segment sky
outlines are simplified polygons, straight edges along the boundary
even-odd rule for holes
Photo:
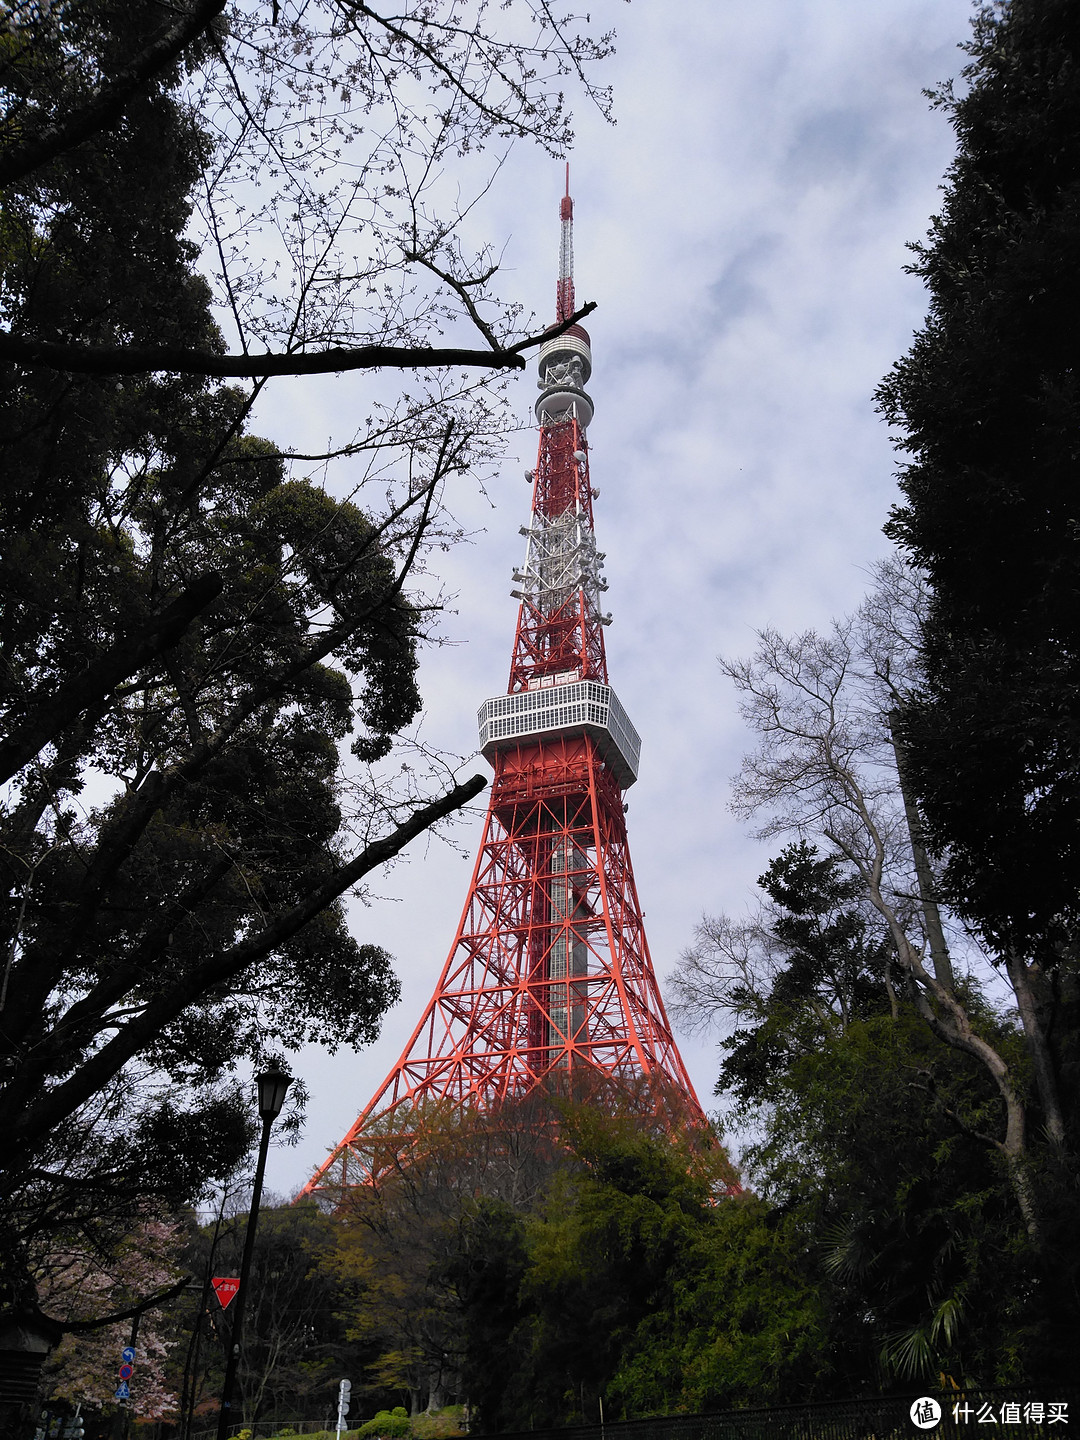
[[[753,742],[715,657],[749,654],[759,628],[820,629],[857,606],[868,585],[868,568],[889,550],[881,528],[895,499],[897,455],[871,397],[877,383],[908,346],[926,311],[922,283],[904,272],[908,243],[924,237],[954,145],[951,128],[922,92],[960,74],[972,7],[964,0],[636,0],[593,0],[593,21],[618,28],[618,48],[601,79],[614,87],[616,126],[581,105],[572,155],[577,300],[598,302],[591,319],[595,416],[589,435],[597,540],[606,557],[610,681],[643,739],[640,778],[627,796],[630,846],[654,964],[663,987],[703,912],[741,916],[754,905],[755,881],[778,846],[757,841],[728,811],[731,778]],[[356,938],[391,951],[403,991],[374,1044],[362,1052],[307,1047],[294,1061],[311,1094],[301,1142],[272,1149],[266,1183],[278,1195],[291,1196],[344,1134],[392,1067],[429,998],[460,920],[484,816],[479,804],[443,839],[422,837],[349,915]],[[475,751],[477,705],[505,689],[516,613],[509,576],[521,560],[536,433],[523,429],[485,495],[463,478],[453,506],[472,539],[439,557],[440,578],[456,599],[441,628],[445,642],[422,656],[423,737],[463,756]],[[554,308],[563,166],[521,144],[470,221],[502,254],[501,292],[549,319]],[[253,428],[294,449],[316,444],[363,402],[364,378],[349,375],[272,388]],[[715,1107],[716,1041],[677,1036],[704,1107]],[[511,392],[515,412],[526,422],[536,393],[534,365]],[[491,773],[476,755],[459,774]]]

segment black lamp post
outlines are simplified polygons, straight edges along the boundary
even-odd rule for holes
[[[232,1417],[231,1402],[240,1355],[250,1269],[272,1124],[280,1113],[293,1077],[284,1072],[275,1060],[270,1068],[256,1076],[259,1110],[263,1125],[250,1209],[246,1229],[238,1291],[234,1301],[235,1309],[218,1422],[217,1440],[226,1440],[229,1425]]]

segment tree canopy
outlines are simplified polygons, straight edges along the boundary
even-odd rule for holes
[[[899,476],[905,498],[888,530],[926,571],[932,595],[925,627],[925,685],[903,710],[903,730],[930,834],[946,860],[944,879],[951,901],[997,948],[1046,957],[1073,943],[1080,910],[1080,733],[1073,701],[1080,672],[1080,564],[1075,477],[1080,416],[1075,325],[1080,247],[1080,18],[1068,0],[1015,0],[978,11],[962,90],[943,89],[936,98],[957,130],[957,154],[947,176],[942,207],[912,267],[928,286],[928,323],[882,385],[878,398],[910,459]]]
[[[3,468],[2,777],[9,782],[0,819],[0,862],[7,893],[0,1009],[0,1114],[4,1130],[0,1312],[55,1339],[64,1320],[40,1314],[34,1281],[54,1246],[120,1244],[143,1211],[185,1205],[234,1167],[251,1140],[250,1110],[236,1068],[307,1042],[365,1044],[397,991],[388,954],[350,934],[341,900],[365,876],[483,788],[480,776],[457,783],[447,762],[390,760],[395,740],[418,712],[417,649],[433,627],[440,597],[421,578],[428,549],[455,536],[443,490],[495,456],[503,427],[498,387],[460,367],[503,371],[536,342],[492,296],[490,259],[461,254],[453,212],[440,219],[431,166],[520,135],[557,149],[568,141],[566,104],[549,79],[604,55],[608,41],[577,38],[540,2],[523,1],[492,30],[458,8],[411,4],[391,16],[350,0],[280,5],[63,0],[7,7],[0,22],[0,444]],[[251,434],[251,413],[269,375],[359,366],[424,369],[405,393],[373,395],[358,432],[318,456],[298,457]],[[246,388],[220,384],[221,375],[256,377]],[[468,328],[483,354],[458,343]]]
[[[720,916],[703,923],[675,978],[676,1018],[721,1033],[722,1060],[716,1091],[726,1105],[729,1127],[746,1138],[742,1160],[771,1221],[796,1249],[818,1306],[818,1374],[830,1393],[855,1393],[946,1376],[970,1385],[1013,1384],[1036,1376],[1068,1376],[1067,1346],[1056,1339],[1068,1312],[1047,1307],[1037,1257],[1013,1198],[1005,1159],[995,1141],[1000,1100],[990,1074],[973,1056],[936,1035],[911,999],[911,985],[889,980],[888,929],[867,905],[862,885],[841,860],[801,841],[785,847],[759,880],[768,899],[759,916],[737,928]],[[955,983],[972,1022],[1008,1065],[1020,1069],[1022,1041],[1012,1018],[998,1015],[965,976]],[[807,1370],[799,1394],[810,1399]]]
[[[360,1189],[341,1226],[342,1266],[356,1288],[354,1338],[382,1338],[383,1358],[368,1374],[410,1396],[414,1409],[467,1398],[474,1428],[485,1433],[597,1422],[602,1408],[608,1420],[787,1398],[796,1384],[810,1391],[822,1372],[820,1313],[800,1239],[752,1196],[728,1198],[731,1168],[723,1151],[695,1136],[677,1136],[612,1096],[607,1104],[534,1097],[501,1129],[477,1125],[431,1138],[427,1153],[385,1183]]]
[[[924,681],[923,625],[932,592],[928,575],[892,560],[879,567],[875,589],[853,617],[835,622],[827,634],[763,632],[751,659],[723,663],[759,742],[735,782],[733,809],[758,823],[758,834],[787,841],[759,882],[767,898],[749,918],[705,917],[675,979],[678,1016],[695,1028],[720,1028],[722,1056],[717,1090],[734,1124],[747,1126],[749,1179],[824,1258],[817,1269],[833,1344],[861,1357],[847,1385],[876,1368],[880,1379],[946,1374],[983,1384],[1066,1375],[1068,1348],[1080,1327],[1076,1297],[1075,1034],[1064,961],[1049,986],[1041,955],[984,945],[958,921],[916,790],[904,714],[921,703]]]

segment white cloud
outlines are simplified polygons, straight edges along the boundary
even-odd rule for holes
[[[704,909],[741,911],[768,856],[727,813],[728,780],[749,740],[714,663],[715,652],[745,653],[758,626],[819,627],[860,600],[867,565],[886,548],[880,529],[894,496],[894,456],[870,395],[920,322],[925,304],[919,282],[903,274],[906,242],[923,236],[953,144],[947,123],[920,92],[959,71],[970,6],[962,0],[757,0],[753,7],[717,0],[602,5],[599,23],[618,22],[621,45],[608,75],[616,90],[617,128],[584,111],[572,164],[579,299],[595,299],[592,453],[599,543],[608,555],[611,679],[643,737],[642,778],[629,795],[630,841],[654,959],[663,978]],[[279,1192],[295,1188],[346,1130],[396,1059],[432,990],[464,904],[472,862],[432,842],[375,888],[399,900],[352,911],[358,938],[384,944],[396,955],[405,994],[373,1049],[358,1056],[307,1051],[300,1062],[313,1096],[303,1145],[273,1157],[270,1182]],[[450,749],[471,750],[478,702],[505,688],[515,613],[508,591],[529,499],[520,471],[532,462],[536,439],[525,435],[487,502],[463,491],[458,508],[465,525],[487,531],[445,558],[444,579],[460,600],[444,631],[461,644],[427,653],[421,670],[428,738]],[[562,167],[521,148],[470,223],[504,251],[504,291],[546,317],[553,307]],[[274,392],[258,423],[287,444],[346,430],[365,383],[353,376]],[[710,1046],[685,1043],[683,1053],[707,1104],[717,1068]],[[524,420],[535,393],[533,376],[520,380],[515,405]],[[474,847],[481,823],[477,814],[457,833]]]

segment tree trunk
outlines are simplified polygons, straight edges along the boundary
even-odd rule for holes
[[[993,1079],[1006,1109],[1006,1131],[1004,1140],[991,1140],[1005,1156],[1012,1189],[1028,1235],[1036,1247],[1041,1245],[1040,1222],[1032,1190],[1026,1151],[1026,1116],[1023,1098],[1014,1081],[1007,1061],[990,1043],[977,1034],[967,1011],[952,989],[930,974],[917,951],[911,944],[895,912],[881,891],[880,880],[883,847],[875,831],[876,853],[874,867],[866,876],[871,902],[886,921],[893,940],[899,965],[911,977],[913,997],[919,1011],[933,1032],[947,1044],[970,1055],[983,1064]],[[937,1002],[938,1010],[931,1004],[931,997]]]
[[[897,736],[895,723],[897,712],[890,713],[890,735],[916,875],[919,896],[934,973],[939,983],[951,992],[954,987],[954,977],[949,953],[943,931],[933,878],[933,874],[925,844],[921,815],[907,779],[902,745]]]
[[[442,1408],[447,1402],[447,1396],[443,1376],[441,1371],[431,1373],[426,1413],[433,1414]]]
[[[1027,1163],[1026,1146],[1026,1118],[1024,1104],[1011,1084],[999,1086],[1005,1101],[1007,1114],[1006,1136],[1001,1148],[1007,1161],[1012,1187],[1022,1214],[1029,1237],[1038,1245],[1041,1238],[1039,1219],[1031,1185],[1031,1178]]]
[[[1017,1002],[1028,1047],[1031,1056],[1036,1085],[1043,1111],[1046,1130],[1054,1145],[1063,1145],[1065,1138],[1065,1126],[1056,1077],[1040,1006],[1037,1000],[1033,983],[1033,973],[1040,974],[1036,965],[1029,966],[1013,948],[1008,947],[1005,957],[1007,970]]]

